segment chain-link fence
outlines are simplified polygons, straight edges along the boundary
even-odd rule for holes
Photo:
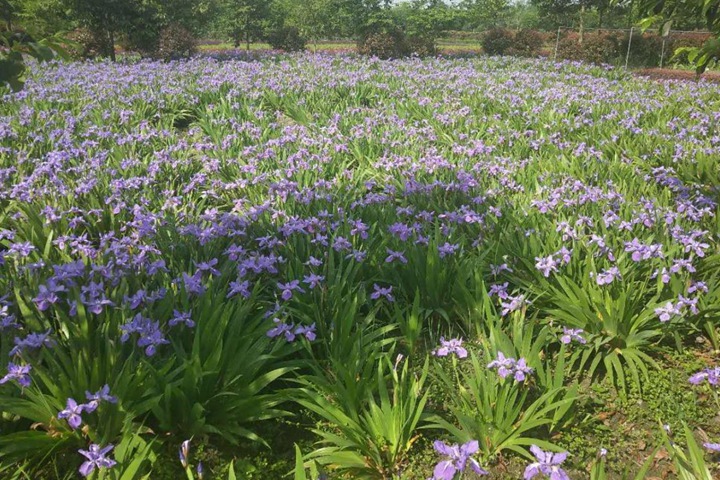
[[[676,55],[675,52],[682,47],[699,47],[712,36],[710,32],[669,30],[659,33],[643,32],[636,28],[624,29],[586,29],[582,31],[571,27],[561,27],[556,32],[553,56],[554,60],[565,59],[586,61],[636,67],[664,67],[669,65],[688,64],[687,54],[680,53]]]

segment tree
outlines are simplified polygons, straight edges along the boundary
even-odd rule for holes
[[[21,90],[24,85],[26,68],[25,61],[25,56],[30,56],[41,62],[48,61],[58,56],[66,57],[66,53],[61,44],[64,40],[57,35],[36,41],[30,36],[23,32],[15,32],[11,30],[0,31],[0,90],[7,85],[13,91]]]
[[[335,10],[343,32],[347,35],[352,37],[361,38],[372,32],[380,32],[394,29],[394,24],[391,14],[392,0],[333,0]]]
[[[510,2],[507,0],[463,0],[460,4],[467,22],[474,29],[483,29],[493,28],[501,25],[506,17],[509,10]]]
[[[49,37],[59,32],[70,28],[70,23],[66,17],[64,8],[61,0],[0,0],[0,20],[4,25],[5,30],[9,31],[19,27],[23,30],[40,37]]]
[[[110,57],[114,61],[116,60],[115,51],[115,45],[119,35],[129,30],[132,26],[133,22],[143,18],[141,14],[142,6],[138,0],[66,0],[67,4],[71,11],[73,17],[83,26],[89,29],[95,35],[99,45],[101,55]]]
[[[640,23],[643,28],[648,28],[654,25],[659,25],[661,29],[667,31],[674,24],[688,21],[688,19],[702,19],[707,29],[712,33],[714,38],[709,39],[700,47],[685,47],[677,50],[676,54],[683,52],[687,54],[689,60],[695,64],[697,73],[701,74],[712,64],[720,59],[720,0],[644,0],[639,6],[646,16]]]
[[[222,30],[232,38],[236,48],[244,40],[249,51],[251,41],[263,38],[267,26],[269,22],[271,7],[273,2],[268,0],[221,0],[219,8],[219,19]]]
[[[277,29],[290,26],[298,29],[303,37],[313,42],[317,51],[317,40],[339,33],[340,26],[337,20],[335,0],[305,0],[301,2],[294,0],[277,0],[273,3],[275,7],[272,14],[273,27]]]
[[[404,19],[405,29],[408,35],[413,37],[426,38],[434,40],[441,36],[443,32],[449,30],[457,18],[456,11],[448,6],[443,0],[414,0],[407,5],[407,12]]]

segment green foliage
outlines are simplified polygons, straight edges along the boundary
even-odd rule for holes
[[[511,31],[500,28],[494,28],[494,29],[487,31],[484,36],[482,42],[483,51],[489,55],[504,55],[513,45],[513,35]]]
[[[536,30],[526,29],[522,29],[515,33],[512,46],[512,50],[513,54],[524,56],[534,56],[539,53],[545,42],[545,36],[540,32]]]
[[[267,39],[268,42],[273,49],[283,50],[287,52],[293,52],[305,50],[306,45],[306,40],[302,37],[298,28],[289,26],[291,27],[283,27],[272,31],[268,34]]]
[[[363,55],[374,56],[383,59],[401,58],[409,55],[410,52],[405,35],[399,30],[384,32],[372,32],[363,37],[358,44],[358,52]]]
[[[224,303],[224,295],[216,298],[209,291],[192,312],[197,325],[193,336],[172,341],[178,364],[171,372],[155,371],[156,394],[162,398],[152,409],[160,430],[186,438],[198,435],[216,434],[235,444],[242,438],[260,442],[265,442],[247,427],[251,424],[285,415],[285,411],[277,408],[283,398],[269,386],[294,370],[295,366],[285,361],[285,357],[296,348],[284,342],[269,338],[265,333],[272,325],[252,301],[240,303]]]
[[[532,392],[528,385],[516,382],[510,377],[502,380],[496,372],[485,367],[475,353],[471,351],[468,370],[452,376],[440,368],[436,369],[437,378],[450,394],[448,409],[453,418],[450,422],[440,415],[431,416],[429,428],[438,428],[446,431],[462,443],[475,439],[479,441],[483,459],[487,461],[495,458],[502,452],[510,451],[532,459],[526,448],[534,444],[546,449],[557,450],[557,446],[544,439],[547,433],[552,433],[559,426],[559,421],[571,408],[577,397],[577,390],[554,385],[543,392]],[[491,361],[486,349],[485,363]],[[560,364],[560,378],[564,370]]]
[[[597,372],[598,366],[603,365],[605,372],[623,394],[627,391],[626,375],[631,375],[637,385],[641,385],[640,376],[648,377],[648,368],[657,365],[645,351],[654,340],[663,334],[658,327],[654,308],[658,305],[657,296],[653,296],[647,281],[634,283],[632,288],[610,291],[594,285],[589,278],[580,285],[567,278],[557,278],[557,286],[548,285],[548,303],[553,306],[547,311],[564,326],[583,329],[588,335],[587,344],[575,352],[572,362],[577,370],[592,378]]]
[[[153,56],[164,60],[172,60],[190,57],[196,52],[197,42],[191,32],[180,24],[171,24],[161,30],[158,41],[157,50]]]
[[[219,3],[219,15],[218,20],[223,32],[231,37],[236,48],[244,41],[248,48],[251,41],[263,38],[268,25],[270,12],[269,3],[265,0],[221,0]]]
[[[67,56],[61,44],[63,40],[61,36],[57,35],[37,41],[27,34],[22,32],[14,32],[9,31],[0,31],[0,87],[8,86],[14,91],[21,90],[24,85],[26,68],[25,61],[25,56],[31,57],[41,62],[48,61],[58,56]]]
[[[293,27],[299,30],[299,35],[314,42],[323,38],[329,38],[340,33],[342,23],[337,11],[336,0],[307,0],[299,3],[293,0],[276,0],[272,3],[274,31],[281,30],[288,27]]]
[[[684,439],[686,447],[674,440],[672,434],[661,428],[662,436],[666,449],[669,453],[675,467],[677,476],[681,480],[712,480],[713,476],[705,462],[704,457],[704,452],[697,442],[691,429],[687,425],[683,424],[683,428],[682,435]]]
[[[619,61],[623,52],[620,48],[617,38],[611,34],[596,32],[584,34],[581,42],[580,36],[574,33],[563,36],[558,45],[558,58],[601,64],[607,64],[615,61]]]
[[[393,365],[387,357],[382,357],[375,364],[376,372],[373,378],[376,384],[373,392],[369,392],[359,398],[360,406],[327,399],[324,389],[317,391],[312,376],[301,379],[305,387],[300,390],[297,402],[320,417],[328,426],[313,430],[321,439],[322,447],[306,456],[329,469],[349,474],[354,478],[383,479],[398,476],[407,461],[409,451],[417,439],[416,429],[421,423],[428,394],[424,387],[428,371],[427,358],[419,378],[409,368],[409,362],[405,361],[398,372],[400,359]],[[388,373],[390,377],[390,388],[388,388]]]
[[[505,18],[507,16],[512,3],[507,0],[463,0],[460,4],[461,11],[465,20],[469,26],[475,29],[484,30],[488,29],[492,30],[502,25]]]
[[[689,18],[701,19],[706,29],[712,33],[713,38],[708,39],[700,46],[678,47],[675,51],[676,56],[686,56],[691,63],[695,65],[697,74],[701,74],[708,68],[714,65],[720,56],[720,0],[694,0],[688,1],[644,0],[639,7],[645,16],[639,24],[646,30],[654,25],[659,25],[661,31],[669,30],[672,25],[682,22]]]

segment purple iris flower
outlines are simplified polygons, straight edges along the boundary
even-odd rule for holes
[[[580,335],[585,331],[582,329],[569,329],[563,326],[563,334],[560,339],[563,344],[569,344],[573,341],[576,341],[581,344],[586,344],[586,339]]]
[[[29,374],[32,368],[31,365],[23,365],[17,364],[10,362],[8,365],[8,372],[0,381],[0,385],[12,380],[17,380],[19,384],[23,387],[29,387],[31,380]]]
[[[535,257],[536,263],[535,265],[537,269],[541,271],[544,277],[549,277],[551,272],[558,272],[557,266],[558,262],[551,256],[546,257]]]
[[[248,298],[251,296],[250,283],[247,279],[243,281],[239,279],[236,281],[231,281],[229,285],[229,289],[226,298],[230,298],[238,294],[239,294],[244,298]]]
[[[110,468],[116,465],[116,461],[107,457],[107,455],[114,447],[113,445],[109,445],[103,448],[95,444],[91,444],[87,451],[81,449],[77,451],[87,459],[80,467],[79,471],[82,476],[87,477],[96,469],[106,468]]]
[[[359,250],[355,250],[350,254],[349,254],[344,258],[348,259],[352,259],[357,262],[362,262],[366,259],[367,255],[367,252]]]
[[[496,265],[490,265],[491,274],[495,277],[499,275],[501,272],[506,271],[512,273],[513,271],[505,262],[504,264]]]
[[[525,358],[520,358],[517,362],[515,366],[514,373],[514,378],[516,382],[525,382],[526,376],[532,374],[533,370],[531,367],[527,366]]]
[[[707,443],[703,443],[703,447],[710,451],[715,452],[720,452],[720,443],[713,443],[705,442]]]
[[[392,294],[392,286],[386,287],[388,288],[383,288],[376,284],[374,284],[374,291],[370,297],[373,300],[378,300],[381,296],[386,298],[390,302],[394,302],[394,298]]]
[[[505,316],[510,313],[514,311],[520,310],[527,303],[523,294],[515,296],[507,296],[506,301],[501,301],[500,304],[502,308],[501,312],[501,316]]]
[[[304,277],[303,282],[307,284],[311,289],[315,288],[321,285],[321,283],[326,279],[324,278],[326,277],[312,273],[311,274]]]
[[[460,248],[460,244],[450,244],[449,242],[445,242],[443,245],[438,247],[439,255],[440,258],[443,258],[454,253]]]
[[[292,342],[295,340],[294,325],[285,323],[285,322],[278,318],[276,318],[273,320],[276,326],[271,329],[267,332],[267,337],[274,338],[283,334],[288,342]]]
[[[192,276],[184,272],[183,271],[182,277],[185,288],[185,290],[188,294],[192,294],[201,295],[206,290],[202,284],[201,272],[197,272]]]
[[[116,404],[118,401],[117,397],[110,395],[110,388],[108,384],[105,384],[101,389],[94,393],[87,391],[85,392],[87,401],[89,400],[86,411],[91,412],[96,409],[100,402],[105,401],[109,403]]]
[[[334,250],[338,251],[339,252],[352,249],[352,245],[348,240],[343,237],[337,237],[334,241],[332,246]]]
[[[9,305],[4,305],[0,307],[0,332],[11,329],[19,329],[20,325],[17,321],[15,315],[9,313]]]
[[[451,339],[446,341],[444,337],[440,337],[440,342],[441,346],[432,352],[432,354],[438,357],[442,357],[447,356],[453,353],[459,358],[466,358],[468,354],[467,350],[462,347],[462,339]]]
[[[305,293],[305,290],[300,287],[300,280],[293,280],[285,284],[278,282],[277,285],[278,289],[282,290],[281,298],[286,301],[290,300],[293,296],[293,292],[297,291],[301,293]]]
[[[23,242],[21,243],[14,243],[9,246],[8,252],[15,254],[21,258],[28,257],[35,248],[30,242]]]
[[[518,360],[511,357],[506,357],[502,352],[498,352],[498,358],[488,364],[488,368],[492,369],[497,368],[498,375],[503,379],[511,375],[513,376],[516,382],[524,382],[527,376],[533,373],[534,370],[528,366],[526,361],[523,357]]]
[[[598,285],[608,285],[612,283],[616,279],[620,279],[621,275],[619,269],[615,266],[601,272],[596,275],[596,281]]]
[[[402,263],[405,264],[409,263],[408,262],[404,255],[404,252],[400,251],[395,251],[388,248],[386,250],[388,255],[385,260],[386,263],[390,263],[394,261],[394,260],[398,260]]]
[[[66,402],[66,408],[58,413],[57,417],[63,419],[67,419],[69,426],[74,430],[78,428],[82,424],[82,419],[81,415],[83,411],[87,410],[87,405],[83,404],[78,404],[73,398],[68,398]]]
[[[492,369],[497,367],[498,371],[498,375],[503,379],[510,375],[515,366],[516,360],[510,357],[506,357],[502,352],[498,352],[497,359],[489,363],[487,367]]]
[[[312,256],[311,255],[306,263],[305,261],[305,265],[316,267],[322,266],[323,263],[322,260],[316,258]]]
[[[218,258],[214,258],[206,262],[196,262],[195,264],[197,269],[196,273],[209,273],[215,276],[220,276],[220,271],[213,267],[218,264]]]
[[[539,475],[549,478],[551,480],[570,480],[568,474],[559,466],[566,460],[568,452],[557,453],[545,452],[535,445],[531,445],[530,449],[537,461],[527,466],[524,473],[524,480],[529,480],[534,478]]]
[[[160,329],[158,321],[154,322],[151,319],[143,317],[141,314],[137,314],[131,321],[125,324],[120,327],[122,332],[121,338],[121,342],[124,343],[128,340],[131,334],[138,333],[139,337],[136,345],[140,347],[145,347],[145,354],[152,357],[156,352],[156,346],[170,343],[163,335]]]
[[[698,385],[706,381],[712,386],[716,386],[720,384],[720,367],[716,367],[712,368],[707,368],[693,374],[689,379],[688,382],[694,385]]]
[[[195,326],[195,322],[191,318],[191,312],[179,312],[178,310],[174,310],[173,317],[168,323],[169,326],[172,327],[180,323],[185,324],[188,328],[192,328]]]
[[[51,279],[46,285],[38,285],[39,293],[33,300],[40,311],[45,311],[52,305],[58,302],[59,298],[57,292],[65,292],[65,287],[56,283],[56,282]]]
[[[446,458],[439,462],[434,468],[432,480],[452,480],[457,472],[463,472],[468,462],[471,468],[477,475],[488,475],[489,473],[481,467],[479,463],[471,456],[479,450],[479,441],[472,440],[462,445],[448,445],[441,441],[437,440],[433,443],[434,449]]]
[[[509,284],[510,283],[506,282],[502,284],[495,284],[491,285],[488,294],[491,297],[496,295],[500,299],[507,299],[509,295],[507,292]]]
[[[678,316],[682,316],[682,312],[679,307],[671,302],[667,302],[664,307],[660,307],[655,309],[655,314],[658,315],[660,321],[664,323],[670,321],[674,317]]]
[[[15,346],[9,353],[10,356],[23,352],[26,348],[37,349],[43,346],[50,347],[54,346],[54,341],[49,337],[51,330],[47,330],[46,332],[40,333],[30,333],[23,339],[16,337],[14,340]]]
[[[295,335],[304,335],[308,341],[314,341],[316,338],[316,324],[314,323],[309,326],[304,326],[300,325],[294,330]]]

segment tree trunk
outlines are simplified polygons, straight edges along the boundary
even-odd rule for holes
[[[249,51],[250,49],[250,35],[249,26],[250,22],[249,20],[249,16],[250,15],[246,16],[245,28],[246,46],[246,50]]]
[[[114,30],[110,29],[108,33],[109,33],[109,51],[110,57],[113,62],[116,62],[115,45],[115,37]]]
[[[579,43],[582,44],[584,39],[584,25],[585,9],[585,5],[583,4],[580,9],[579,22]]]

